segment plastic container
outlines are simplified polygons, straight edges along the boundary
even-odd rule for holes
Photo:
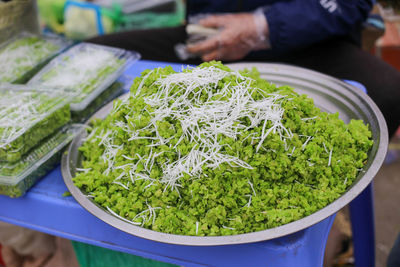
[[[132,52],[121,49],[86,43],[80,43],[55,58],[48,64],[36,75],[29,81],[28,85],[41,85],[71,93],[75,95],[71,102],[71,112],[78,115],[86,110],[92,102],[112,84],[123,72],[126,66],[139,59],[140,55],[136,52]]]
[[[121,95],[124,91],[123,84],[117,81],[118,82],[115,82],[108,88],[104,91],[81,112],[71,112],[72,119],[73,121],[78,123],[86,121],[89,117],[101,107]]]
[[[36,35],[26,32],[22,32],[22,33],[4,43],[0,47],[0,82],[17,83],[25,83],[52,58],[71,44],[71,42],[59,37],[51,35]]]
[[[71,117],[69,103],[72,96],[63,92],[61,93],[54,90],[41,90],[33,87],[5,84],[0,87],[0,161],[14,162],[20,160],[23,155],[45,138],[69,122]]]
[[[72,125],[68,125],[64,127],[58,132],[47,138],[20,161],[13,163],[0,163],[0,194],[7,195],[11,197],[20,197],[43,176],[50,170],[52,170],[60,161],[63,149],[80,131],[84,129],[83,125],[74,124]]]

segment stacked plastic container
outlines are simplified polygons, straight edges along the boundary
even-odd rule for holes
[[[12,85],[26,82],[46,64],[53,58],[73,43],[55,35],[35,35],[27,32],[23,32],[0,45],[0,93],[0,193],[14,197],[22,196],[43,174],[44,167],[57,164],[59,159],[55,162],[57,154],[68,140],[67,134],[61,134],[60,128],[64,127],[62,131],[70,134],[76,127],[70,129],[67,125],[70,121],[70,110],[67,96],[55,92],[43,90],[22,85]]]
[[[85,126],[72,122],[83,121],[103,105],[118,96],[123,92],[122,84],[117,81],[127,65],[139,59],[139,54],[120,49],[84,43],[79,44],[65,50],[71,43],[60,37],[35,35],[28,33],[22,33],[0,46],[0,102],[0,194],[7,195],[11,197],[20,197],[36,182],[59,163],[63,149]],[[16,85],[16,83],[23,83],[29,80],[26,85]]]
[[[21,196],[39,177],[38,170],[49,163],[47,159],[54,159],[54,155],[62,148],[60,145],[66,142],[69,137],[65,134],[57,137],[60,133],[65,132],[71,133],[72,129],[66,126],[70,121],[71,115],[70,116],[69,100],[72,96],[67,96],[54,91],[50,91],[33,88],[22,85],[4,84],[0,86],[0,194],[4,194],[15,197]],[[67,127],[62,131],[58,130],[63,127]]]

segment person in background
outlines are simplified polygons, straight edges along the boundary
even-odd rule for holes
[[[354,80],[366,86],[369,95],[379,107],[387,121],[390,137],[394,134],[400,123],[400,72],[376,57],[360,49],[362,25],[368,16],[373,4],[373,0],[260,0],[242,1],[222,0],[218,1],[206,0],[187,0],[187,13],[188,21],[202,13],[203,19],[197,19],[197,24],[207,28],[216,29],[215,34],[206,39],[187,46],[187,52],[198,57],[182,60],[175,52],[175,46],[180,43],[186,43],[188,36],[184,26],[179,27],[125,32],[96,37],[87,41],[95,43],[139,51],[144,59],[193,64],[198,64],[203,61],[220,60],[224,62],[243,61],[275,62],[286,63],[318,71],[342,79]]]

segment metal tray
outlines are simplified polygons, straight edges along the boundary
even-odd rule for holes
[[[360,89],[336,79],[316,72],[301,68],[287,65],[260,63],[240,63],[227,65],[236,70],[255,67],[259,70],[262,77],[271,82],[280,85],[291,85],[297,92],[306,94],[314,99],[315,104],[328,113],[339,112],[340,116],[346,123],[353,118],[360,119],[369,124],[373,135],[374,145],[369,153],[369,157],[363,173],[361,172],[351,187],[339,198],[324,208],[304,218],[278,227],[256,232],[229,236],[212,236],[202,237],[167,234],[154,231],[130,224],[112,215],[89,199],[73,184],[72,179],[75,174],[75,169],[79,164],[81,158],[78,149],[82,143],[85,133],[76,137],[69,146],[67,154],[62,157],[62,172],[63,178],[69,190],[75,199],[88,211],[103,221],[127,233],[144,238],[166,243],[197,246],[208,246],[234,244],[248,243],[267,240],[287,235],[299,231],[317,223],[335,213],[350,202],[366,188],[378,171],[384,161],[388,144],[388,133],[386,123],[382,114],[374,102]],[[97,112],[93,117],[105,118],[112,108],[112,102]]]

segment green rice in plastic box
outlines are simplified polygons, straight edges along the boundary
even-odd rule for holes
[[[16,162],[33,147],[37,145],[42,140],[70,121],[69,95],[64,93],[60,94],[55,91],[40,90],[32,87],[12,85],[0,85],[0,161]]]
[[[43,176],[49,171],[53,169],[59,162],[64,148],[75,136],[83,130],[83,125],[73,124],[75,125],[68,125],[44,140],[19,161],[14,163],[0,162],[0,194],[7,195],[11,197],[20,197]]]

